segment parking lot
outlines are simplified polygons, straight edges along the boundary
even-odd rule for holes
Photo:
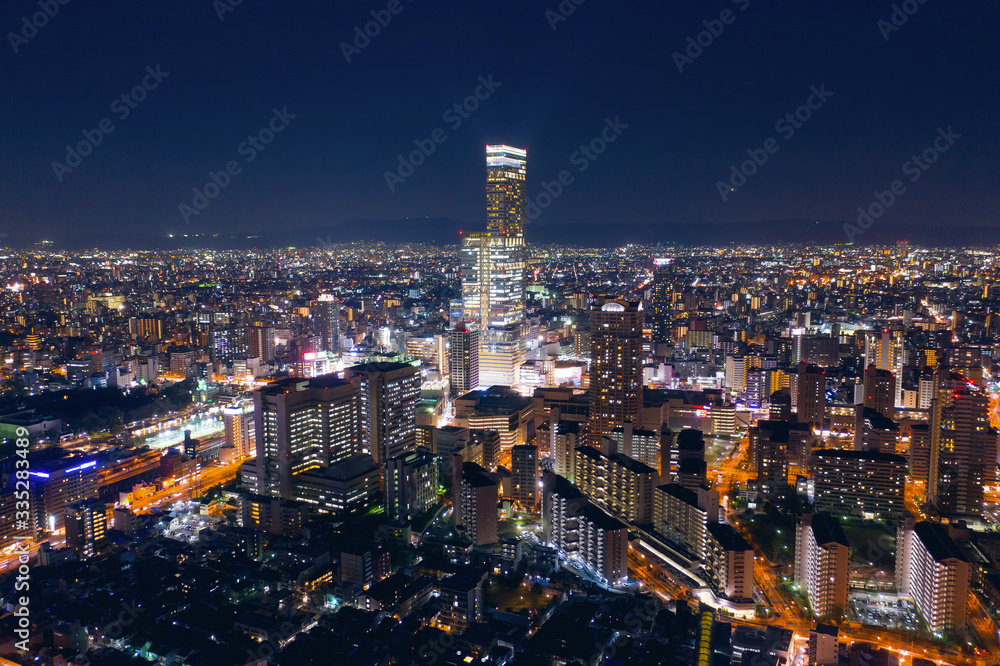
[[[857,621],[863,624],[913,631],[921,629],[921,624],[913,602],[908,600],[899,600],[895,595],[855,593],[852,598],[850,604],[850,616],[853,621]]]

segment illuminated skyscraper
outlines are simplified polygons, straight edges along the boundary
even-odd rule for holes
[[[520,323],[524,318],[526,251],[524,234],[525,226],[525,176],[526,150],[500,145],[487,147],[487,231],[463,235],[461,246],[461,267],[463,298],[463,315],[466,323],[483,329],[497,328]]]
[[[643,386],[642,353],[643,321],[643,307],[641,301],[631,302],[625,299],[607,300],[600,296],[590,313],[591,326],[590,410],[591,432],[595,440],[630,421],[637,430],[642,428]]]
[[[984,495],[983,484],[992,484],[997,457],[997,433],[989,424],[989,396],[972,383],[959,375],[942,368],[936,373],[937,391],[931,407],[931,444],[927,499],[944,515],[982,515]]]
[[[272,383],[254,392],[254,417],[257,473],[257,494],[296,500],[295,476],[309,470],[325,468],[348,459],[362,450],[361,396],[356,383],[339,379],[333,374],[311,379],[289,378]]]
[[[515,236],[523,236],[525,229],[525,200],[526,150],[502,145],[486,145],[487,165],[487,231]]]
[[[360,387],[362,407],[362,435],[366,452],[373,456],[376,463],[383,464],[389,459],[411,451],[416,447],[416,404],[420,396],[421,377],[416,367],[408,363],[394,362],[379,363],[371,362],[353,366],[345,370],[345,375],[356,379]]]
[[[477,388],[480,382],[479,359],[479,332],[474,330],[470,331],[463,324],[459,324],[455,329],[449,333],[450,340],[449,359],[449,372],[452,395],[463,395]]]

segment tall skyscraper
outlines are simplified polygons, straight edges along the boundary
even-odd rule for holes
[[[817,429],[822,428],[826,405],[826,379],[825,374],[818,366],[801,362],[798,367],[797,386],[797,409],[798,421],[806,423]]]
[[[479,361],[479,332],[475,330],[469,330],[465,325],[460,323],[454,330],[449,332],[450,343],[449,356],[449,371],[451,391],[452,395],[462,395],[477,388],[480,382]]]
[[[871,363],[864,371],[864,406],[872,408],[888,418],[893,420],[895,413],[896,377],[887,370],[880,369]]]
[[[635,428],[642,428],[643,386],[642,353],[643,321],[643,307],[641,301],[631,302],[625,299],[609,300],[600,296],[590,313],[591,325],[590,408],[591,432],[595,442],[618,426],[622,427],[629,420]]]
[[[670,341],[672,337],[670,310],[672,303],[672,285],[668,266],[660,266],[655,269],[653,281],[650,290],[651,301],[650,306],[650,314],[652,333],[652,339],[653,343]]]
[[[305,471],[329,467],[362,452],[361,431],[361,403],[358,385],[339,379],[333,374],[309,379],[291,378],[272,383],[254,392],[254,419],[258,494],[297,500],[294,476]]]
[[[335,353],[339,352],[339,333],[340,317],[339,308],[333,295],[329,294],[321,294],[316,302],[314,309],[315,325],[315,333],[321,337],[321,351]]]
[[[377,464],[381,465],[391,458],[408,452],[416,448],[416,404],[420,396],[421,378],[416,367],[408,363],[365,363],[349,367],[344,374],[357,380],[360,389],[362,405],[362,434],[365,452],[371,454]]]
[[[425,449],[418,449],[387,460],[385,471],[385,498],[387,513],[392,519],[406,521],[411,520],[431,507],[437,500],[438,466],[432,455]]]
[[[519,324],[524,318],[526,251],[524,234],[526,218],[525,203],[526,150],[503,145],[487,145],[487,231],[463,234],[461,253],[461,269],[463,296],[463,313],[466,323],[483,329],[496,328]]]
[[[993,474],[997,459],[997,433],[990,427],[988,395],[966,379],[942,366],[937,373],[937,390],[931,409],[931,449],[927,496],[931,504],[943,515],[959,515],[982,516],[984,495],[983,484],[994,483]]]
[[[461,245],[461,267],[463,314],[465,321],[482,329],[495,328],[519,324],[524,318],[526,255],[525,238],[521,235],[512,235],[499,232],[474,232],[463,235]]]
[[[486,145],[487,167],[487,231],[510,235],[523,235],[525,230],[525,208],[526,150],[502,145]]]

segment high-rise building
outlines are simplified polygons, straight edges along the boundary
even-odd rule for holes
[[[667,484],[656,487],[653,492],[654,498],[653,525],[657,533],[694,559],[701,559],[705,558],[706,532],[709,523],[718,521],[719,505],[718,492],[706,488],[690,489],[677,484]]]
[[[413,364],[397,362],[372,362],[352,366],[346,370],[345,375],[355,380],[360,388],[362,407],[362,433],[365,451],[373,456],[377,464],[382,465],[389,459],[413,450],[416,445],[416,406],[420,396],[421,377],[417,368]]]
[[[965,629],[970,579],[970,562],[951,538],[943,526],[928,522],[916,522],[908,513],[900,523],[897,534],[896,581],[899,594],[911,596],[933,633],[960,636]]]
[[[624,426],[613,429],[608,435],[617,443],[617,451],[652,468],[659,470],[661,462],[661,438],[657,432],[652,430],[638,430],[634,428],[631,422],[627,422]]]
[[[754,550],[739,533],[728,523],[711,522],[707,524],[705,554],[706,572],[709,577],[709,582],[716,595],[722,596],[732,601],[749,601],[753,600],[754,560]]]
[[[340,317],[339,307],[333,295],[329,294],[321,294],[314,305],[315,331],[321,338],[321,349],[316,351],[325,351],[335,354],[339,351]]]
[[[609,581],[616,581],[628,574],[628,526],[591,503],[580,489],[561,476],[547,471],[543,473],[542,510],[543,540],[563,551],[571,558],[580,558]]]
[[[525,225],[526,219],[525,204],[526,150],[503,145],[488,145],[486,149],[487,157],[487,231],[464,234],[461,243],[461,264],[463,312],[465,322],[481,329],[506,327],[520,324],[524,318],[526,267]]]
[[[363,451],[361,436],[361,401],[357,383],[341,380],[334,375],[325,375],[311,379],[290,378],[272,383],[254,392],[254,413],[257,478],[257,493],[296,500],[294,476],[311,469],[327,468]]]
[[[486,145],[487,171],[487,231],[511,235],[523,235],[525,231],[526,217],[526,196],[525,192],[526,168],[526,150],[505,145]]]
[[[81,560],[92,558],[100,552],[101,547],[105,544],[107,535],[107,521],[106,506],[104,502],[98,499],[92,499],[68,505],[65,510],[65,523],[66,545],[76,551],[77,557]]]
[[[430,508],[437,500],[438,476],[438,465],[429,451],[419,449],[391,458],[386,462],[385,477],[385,498],[388,515],[394,520],[409,521]]]
[[[610,300],[600,297],[590,312],[591,330],[590,406],[591,433],[596,440],[629,421],[637,428],[642,428],[643,388],[642,350],[643,324],[643,307],[641,301],[632,302],[625,299]]]
[[[839,522],[831,514],[818,513],[801,515],[796,528],[795,580],[807,594],[813,611],[817,617],[840,617],[846,612],[848,593],[849,565],[849,543]]]
[[[992,473],[996,466],[997,454],[997,433],[990,425],[988,395],[966,379],[945,369],[938,372],[938,385],[931,411],[931,449],[927,496],[930,503],[943,515],[954,516],[959,515],[982,516],[984,495],[983,485],[992,482]]]
[[[874,409],[889,419],[895,418],[896,377],[890,371],[877,368],[874,364],[870,364],[864,371],[864,406]]]
[[[463,316],[467,324],[476,326],[481,329],[502,327],[519,324],[524,318],[526,256],[525,239],[522,235],[510,235],[497,232],[473,232],[463,234],[461,244],[461,265]]]
[[[234,405],[223,409],[223,417],[225,432],[225,447],[234,449],[237,455],[242,458],[249,457],[252,452],[256,453],[255,442],[256,431],[254,424],[253,403],[243,402],[242,404]]]
[[[826,401],[826,379],[825,374],[818,366],[801,362],[798,367],[797,388],[797,409],[798,421],[809,424],[814,428],[821,429],[825,415]]]
[[[450,343],[449,354],[449,372],[451,392],[453,396],[462,395],[477,388],[480,382],[479,374],[479,330],[469,330],[465,325],[460,323],[455,329],[449,332]]]
[[[526,507],[534,507],[538,498],[538,447],[526,444],[512,447],[511,488],[513,499]]]
[[[479,330],[479,384],[485,386],[496,386],[513,387],[519,385],[520,370],[526,359],[526,351],[522,341],[521,325],[510,325],[499,328]]]
[[[258,358],[263,362],[269,362],[275,359],[275,349],[274,328],[267,326],[251,326],[246,329],[247,352],[248,356]]]
[[[466,462],[461,465],[460,481],[455,486],[458,497],[454,514],[455,524],[465,526],[469,538],[475,546],[489,545],[497,542],[497,522],[498,484],[486,469],[472,462]]]
[[[575,461],[576,485],[596,505],[614,515],[637,525],[649,523],[653,518],[653,489],[660,476],[657,470],[618,453],[607,455],[592,447],[586,446],[575,449]]]
[[[575,480],[575,448],[585,443],[585,425],[577,421],[558,420],[550,422],[544,431],[540,427],[539,432],[547,432],[550,439],[550,457],[553,462],[553,471],[571,482]]]
[[[816,465],[815,474],[815,507],[817,511],[827,512],[837,515],[850,515],[869,520],[894,519],[903,513],[907,462],[905,458],[898,455],[873,451],[863,451],[822,449],[815,452]]]
[[[650,289],[650,322],[652,330],[652,339],[653,343],[662,342],[670,342],[673,332],[671,326],[672,287],[669,269],[666,265],[655,268],[653,282]]]

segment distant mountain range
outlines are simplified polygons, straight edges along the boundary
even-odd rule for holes
[[[305,247],[352,241],[425,242],[440,244],[458,244],[461,232],[474,231],[476,227],[447,218],[421,217],[398,220],[366,220],[323,228],[294,230],[280,229],[250,236],[232,234],[181,236],[156,235],[135,230],[111,234],[66,234],[51,239],[55,249],[173,249],[186,248],[241,249],[257,247]],[[547,244],[554,243],[591,247],[612,247],[629,243],[699,245],[799,243],[827,245],[844,243],[849,240],[842,222],[806,220],[769,220],[756,222],[711,224],[694,223],[653,225],[616,223],[569,225],[529,225],[527,233],[529,243]],[[853,238],[855,245],[890,244],[904,239],[921,246],[991,246],[1000,244],[1000,228],[931,226],[922,228],[876,223],[863,233]],[[0,244],[23,248],[30,246],[41,239],[28,238],[23,232],[0,238]]]

